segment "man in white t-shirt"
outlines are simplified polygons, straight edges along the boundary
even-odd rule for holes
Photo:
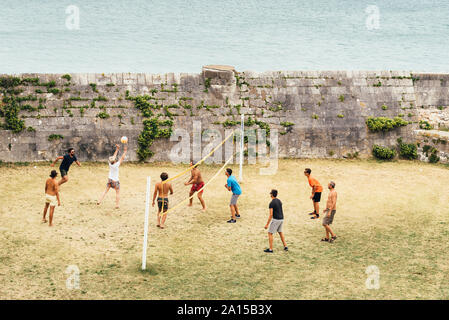
[[[120,208],[119,207],[119,202],[120,198],[119,196],[120,192],[119,171],[119,167],[123,161],[127,152],[127,146],[125,145],[123,153],[121,157],[117,162],[116,159],[117,155],[121,146],[116,145],[116,150],[113,156],[109,157],[109,174],[106,189],[100,199],[97,203],[99,206],[111,187],[116,190],[116,209]]]

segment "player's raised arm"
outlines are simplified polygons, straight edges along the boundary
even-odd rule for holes
[[[51,167],[55,167],[53,166],[60,160],[64,159],[64,157],[62,156],[58,156],[51,165]]]
[[[122,155],[119,161],[120,161],[120,165],[122,163],[125,158],[127,151],[127,146],[125,145],[123,154]],[[117,148],[116,153],[118,150]]]

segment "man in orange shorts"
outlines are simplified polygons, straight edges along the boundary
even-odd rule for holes
[[[321,198],[321,194],[323,190],[323,189],[320,183],[315,178],[311,177],[311,170],[310,168],[306,168],[304,172],[304,174],[308,179],[309,184],[312,188],[312,194],[310,197],[312,200],[314,208],[314,212],[309,213],[309,215],[312,215],[311,219],[318,219],[319,217],[319,203]]]
[[[202,206],[202,210],[206,212],[206,207],[205,202],[202,197],[203,193],[204,182],[202,178],[200,170],[199,171],[198,166],[193,160],[190,164],[195,167],[191,170],[191,177],[189,181],[184,184],[186,185],[193,184],[189,193],[189,197],[191,197],[189,201],[189,206],[192,206],[193,199],[192,195],[196,192],[197,192],[198,199],[200,200]]]

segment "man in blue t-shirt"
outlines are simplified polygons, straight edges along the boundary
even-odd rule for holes
[[[69,169],[73,162],[74,162],[79,166],[81,166],[80,162],[76,159],[75,152],[73,148],[69,148],[71,149],[68,149],[67,154],[63,156],[58,156],[55,160],[51,165],[53,167],[58,161],[59,160],[63,160],[59,168],[61,175],[61,179],[58,183],[58,185],[62,185],[64,183],[68,181],[68,173]]]
[[[238,198],[241,194],[242,193],[241,188],[235,177],[232,174],[232,169],[228,168],[227,168],[225,172],[226,176],[228,177],[227,182],[224,187],[231,191],[232,191],[231,202],[230,200],[231,219],[226,222],[231,223],[236,223],[236,218],[240,218],[239,210],[238,209],[237,202]]]

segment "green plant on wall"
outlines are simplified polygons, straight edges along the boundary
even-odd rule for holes
[[[416,159],[418,158],[417,149],[417,145],[413,143],[404,143],[401,138],[398,138],[397,141],[398,142],[399,154],[401,158],[411,160]]]
[[[101,112],[97,114],[97,117],[102,119],[106,119],[110,117],[110,115],[104,111],[101,111]]]
[[[138,138],[138,147],[137,154],[140,161],[144,161],[153,156],[154,152],[150,150],[150,148],[155,140],[159,138],[168,138],[172,134],[173,120],[164,120],[158,119],[162,116],[174,116],[169,112],[169,108],[179,108],[178,105],[165,106],[148,102],[152,100],[152,96],[146,95],[132,97],[127,91],[127,99],[133,101],[136,109],[140,110],[144,118],[143,123],[143,129]],[[164,110],[166,114],[155,114],[155,112]],[[130,120],[134,125],[134,117]]]
[[[64,137],[62,135],[58,134],[52,134],[48,137],[48,141],[49,141],[62,140]]]
[[[396,117],[392,119],[391,118],[383,117],[368,117],[365,122],[369,130],[373,132],[384,132],[392,130],[399,127],[408,125],[409,123],[401,118],[400,117]]]
[[[419,123],[419,127],[424,130],[432,130],[434,128],[429,122],[424,120],[420,120]]]
[[[154,155],[154,151],[149,150],[155,139],[163,137],[165,138],[169,138],[172,132],[173,120],[160,120],[156,117],[151,119],[147,119],[143,121],[144,128],[138,138],[138,147],[137,154],[140,160],[140,161],[144,161],[148,158]],[[167,128],[160,128],[165,127]]]
[[[438,151],[436,148],[429,145],[425,145],[424,147],[423,145],[423,151],[428,159],[430,163],[435,163],[439,162],[440,158],[438,156]]]
[[[383,147],[378,145],[373,145],[373,147],[372,152],[375,158],[382,160],[392,160],[396,155],[396,151],[387,147]]]

